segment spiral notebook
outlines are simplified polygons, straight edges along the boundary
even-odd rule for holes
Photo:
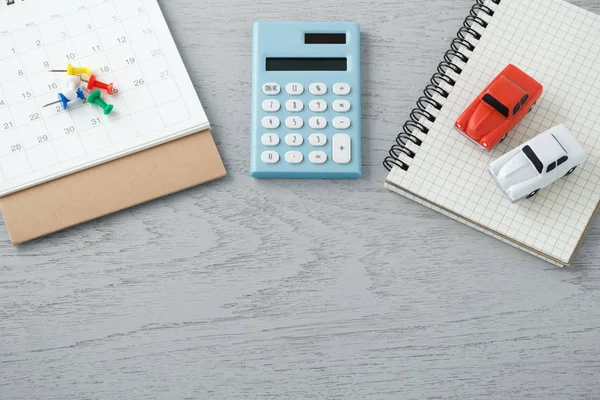
[[[384,185],[389,189],[556,265],[565,266],[572,264],[576,253],[599,208],[600,190],[600,17],[562,0],[477,0],[445,56],[403,128],[384,163],[390,172]],[[512,204],[492,180],[486,169],[490,162],[540,133],[560,123],[566,124],[589,156],[588,161],[572,175],[541,191],[532,199]],[[455,120],[497,74],[511,62],[544,85],[544,93],[531,113],[509,134],[508,138],[489,154],[477,148],[453,128]]]

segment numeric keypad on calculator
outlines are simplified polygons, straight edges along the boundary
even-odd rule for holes
[[[303,154],[295,149],[307,142],[311,148],[308,154],[308,162],[315,164],[324,164],[328,159],[326,154],[323,150],[325,145],[331,146],[332,162],[339,164],[348,164],[351,160],[351,139],[348,134],[342,133],[352,127],[352,122],[349,116],[345,114],[351,110],[352,104],[348,99],[344,98],[350,94],[352,89],[348,83],[336,83],[330,86],[318,82],[309,84],[307,90],[302,83],[293,82],[287,83],[283,86],[276,82],[270,82],[262,84],[262,110],[267,114],[262,118],[261,125],[265,131],[261,138],[262,145],[270,148],[261,154],[262,163],[271,164],[279,163],[281,159],[290,164],[299,164],[305,161]],[[329,142],[326,135],[320,132],[330,127],[337,131],[333,141]],[[296,130],[302,129],[306,124],[312,132],[308,133],[306,138]],[[323,96],[330,92],[337,98],[329,104]],[[334,117],[329,120],[321,114],[330,109],[335,113]],[[305,120],[297,114],[306,109],[310,112],[310,116]],[[303,101],[298,97],[306,92],[311,98]],[[276,148],[281,145],[286,146],[280,155]],[[282,94],[286,98],[277,100],[273,97]],[[285,133],[280,132],[280,128],[286,129]]]

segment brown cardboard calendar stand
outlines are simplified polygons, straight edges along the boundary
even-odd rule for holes
[[[64,229],[106,215],[225,176],[226,172],[209,129],[200,132],[91,168],[30,188],[0,198],[0,206],[13,244],[17,245]]]

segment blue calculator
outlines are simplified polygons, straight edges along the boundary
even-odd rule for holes
[[[361,134],[361,74],[360,51],[360,24],[351,22],[256,22],[253,31],[253,81],[251,135],[251,175],[256,178],[303,178],[358,179],[362,175]]]

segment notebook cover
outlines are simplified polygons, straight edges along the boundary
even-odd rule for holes
[[[0,206],[13,244],[20,244],[45,235],[164,196],[225,176],[226,172],[211,134],[210,129],[155,147],[101,165],[0,198]]]

